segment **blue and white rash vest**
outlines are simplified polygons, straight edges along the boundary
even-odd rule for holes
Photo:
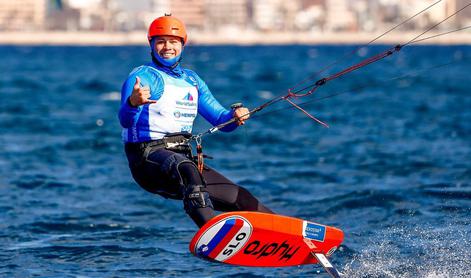
[[[225,109],[213,96],[205,82],[195,72],[183,68],[179,65],[173,69],[158,66],[154,62],[136,68],[130,73],[121,90],[121,107],[119,113],[120,124],[123,128],[122,135],[123,142],[143,142],[160,139],[169,133],[186,131],[191,133],[194,120],[198,113],[214,126],[230,120],[233,116],[233,111]],[[128,99],[132,93],[138,75],[141,87],[150,87],[151,100],[156,100],[156,103],[133,107],[129,105]],[[237,128],[237,124],[231,124],[222,129],[222,131],[231,131]]]

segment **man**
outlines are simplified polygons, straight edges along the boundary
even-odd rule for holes
[[[231,110],[225,109],[213,96],[204,81],[192,71],[181,67],[180,63],[187,39],[185,27],[181,21],[169,14],[154,20],[148,29],[148,38],[151,49],[152,62],[134,69],[129,75],[122,88],[121,107],[119,113],[120,122],[123,128],[122,133],[130,169],[135,181],[147,191],[169,198],[183,200],[185,210],[195,223],[200,227],[215,215],[214,210],[227,211],[241,210],[273,213],[245,189],[235,184],[208,166],[200,174],[192,156],[189,141],[194,119],[198,113],[213,125],[221,124],[235,117],[238,121],[221,129],[225,131],[232,131],[247,120],[249,110],[240,105],[234,105]]]

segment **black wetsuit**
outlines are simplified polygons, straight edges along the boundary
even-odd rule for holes
[[[200,227],[215,215],[213,210],[224,211],[257,211],[269,213],[274,213],[261,203],[246,189],[234,183],[210,167],[205,166],[201,176],[191,156],[191,149],[189,145],[183,144],[173,148],[166,148],[160,140],[143,143],[126,143],[125,149],[132,174],[137,183],[147,191],[161,195],[167,198],[183,200],[186,211],[196,224]]]

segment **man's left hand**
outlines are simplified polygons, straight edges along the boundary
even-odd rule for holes
[[[250,117],[250,112],[247,108],[243,107],[241,107],[234,110],[234,112],[233,117],[237,119],[237,123],[240,127],[240,125],[244,125],[245,121]]]

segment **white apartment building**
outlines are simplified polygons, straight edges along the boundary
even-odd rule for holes
[[[44,29],[46,20],[47,5],[46,0],[16,0],[8,1],[4,0],[0,2],[0,31],[13,31],[22,30],[31,31]]]

